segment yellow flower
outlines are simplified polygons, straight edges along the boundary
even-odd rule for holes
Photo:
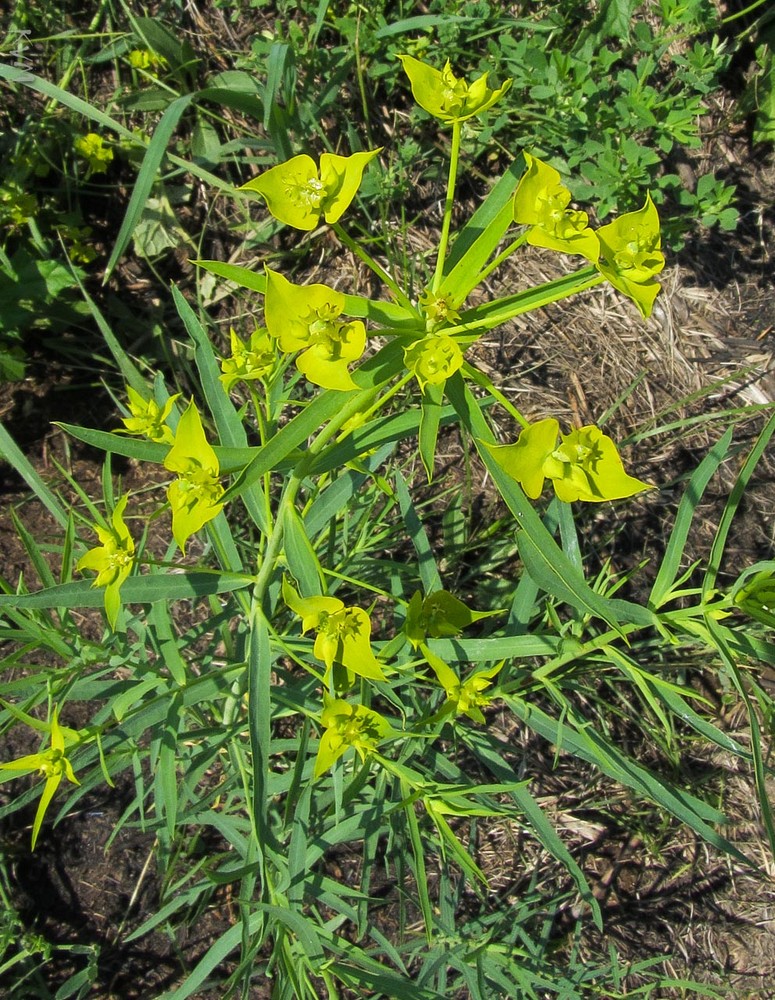
[[[350,748],[355,749],[362,761],[383,740],[392,734],[393,730],[388,721],[376,712],[362,705],[353,705],[342,699],[334,698],[324,692],[324,707],[321,717],[321,723],[324,729],[320,742],[315,764],[314,777],[318,778],[329,769]]]
[[[421,390],[427,385],[439,385],[461,368],[464,359],[462,350],[456,341],[450,335],[443,333],[433,333],[413,343],[404,349],[404,359],[407,369],[416,376]]]
[[[315,230],[323,217],[328,224],[336,223],[351,203],[361,182],[363,172],[368,163],[381,152],[381,148],[345,156],[329,153],[321,154],[319,170],[312,158],[305,154],[298,155],[283,163],[271,168],[242,186],[241,190],[255,191],[263,196],[270,212],[279,221],[298,229],[308,231]]]
[[[76,139],[74,145],[75,151],[87,161],[89,172],[93,174],[106,172],[108,165],[113,161],[113,150],[106,146],[101,136],[95,133],[89,133]]]
[[[97,587],[105,587],[104,603],[107,619],[111,628],[115,629],[118,613],[121,607],[120,588],[131,572],[134,560],[135,545],[123,518],[128,499],[128,493],[117,502],[112,514],[108,529],[95,524],[94,529],[102,545],[89,550],[77,563],[77,571],[94,570],[98,575],[91,586]]]
[[[637,211],[625,214],[597,231],[600,247],[600,256],[596,266],[611,284],[634,302],[645,319],[651,314],[654,301],[661,287],[654,277],[665,267],[665,259],[661,249],[660,227],[657,210],[648,194],[644,206]]]
[[[130,386],[127,386],[128,407],[131,414],[129,418],[121,418],[125,428],[115,432],[143,436],[156,443],[173,444],[173,434],[171,428],[166,423],[175,402],[179,397],[180,393],[172,395],[162,407],[152,398],[146,400]]]
[[[374,680],[385,681],[385,677],[380,664],[375,657],[370,645],[371,623],[368,615],[362,608],[351,606],[347,608],[340,599],[328,596],[302,598],[286,580],[283,584],[283,599],[290,609],[302,618],[302,631],[306,632],[313,628],[317,632],[313,649],[314,655],[326,665],[328,674],[337,663],[351,674]]]
[[[485,73],[470,84],[452,73],[450,61],[446,62],[444,68],[440,71],[408,55],[398,55],[403,67],[410,81],[412,92],[416,103],[430,114],[446,123],[462,122],[486,111],[510,89],[512,80],[508,78],[500,88],[493,90],[487,86],[488,73]]]
[[[649,484],[630,476],[626,473],[614,442],[593,424],[562,435],[558,446],[559,423],[553,418],[547,418],[524,429],[514,445],[488,446],[496,460],[506,473],[519,482],[528,497],[535,500],[541,495],[546,477],[551,479],[558,498],[566,502],[576,501],[595,502],[625,498],[643,490],[651,488]]]
[[[270,372],[275,362],[275,353],[266,328],[257,328],[245,343],[232,328],[230,332],[231,358],[224,358],[221,362],[222,373],[219,378],[227,392],[239,381],[247,381],[259,379]]]
[[[504,660],[489,669],[472,673],[463,682],[448,664],[435,655],[423,642],[420,647],[427,661],[434,671],[446,694],[446,700],[434,718],[440,719],[449,714],[463,714],[475,722],[482,724],[486,721],[481,709],[492,701],[492,696],[484,693],[492,684],[494,678],[504,666]]]
[[[219,463],[214,451],[206,440],[198,411],[192,400],[180,419],[172,446],[164,461],[164,465],[168,470],[178,473],[178,478],[171,483],[166,493],[171,506],[173,535],[181,551],[185,553],[185,544],[189,537],[220,513],[224,505],[219,501],[225,490],[219,482]]]
[[[50,731],[51,747],[34,754],[27,755],[10,762],[0,763],[0,771],[4,771],[21,774],[37,771],[46,779],[33,824],[32,833],[31,850],[34,850],[46,811],[63,777],[75,785],[79,784],[74,774],[72,765],[65,754],[65,731],[59,726],[56,707],[54,707],[51,722],[46,726]]]
[[[360,320],[350,322],[340,319],[345,301],[343,294],[322,284],[299,286],[292,283],[279,273],[267,269],[265,308],[266,323],[270,335],[277,339],[280,349],[285,352],[301,351],[295,366],[311,382],[324,388],[346,391],[357,387],[348,370],[348,364],[360,358],[366,346],[366,334],[364,325]]]
[[[513,201],[515,223],[532,226],[527,236],[527,242],[533,245],[568,253],[580,254],[593,262],[597,261],[600,251],[598,238],[588,224],[587,213],[568,208],[571,198],[570,190],[562,184],[559,171],[528,153],[523,153],[528,168],[517,186]]]

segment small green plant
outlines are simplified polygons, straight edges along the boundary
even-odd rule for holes
[[[79,503],[66,505],[43,483],[3,430],[0,448],[62,526],[58,580],[21,521],[17,528],[43,584],[35,593],[8,581],[0,598],[5,638],[21,650],[7,657],[16,704],[2,705],[0,727],[48,712],[52,749],[4,765],[10,774],[42,767],[46,776],[32,846],[61,775],[82,782],[59,807],[61,819],[86,791],[132,767],[141,787],[125,818],[155,833],[164,887],[158,910],[131,933],[130,940],[196,912],[219,885],[234,884],[235,920],[169,995],[180,1000],[208,987],[236,997],[268,977],[276,997],[339,997],[342,991],[423,1000],[467,991],[472,997],[622,994],[622,970],[551,957],[536,895],[530,890],[508,913],[489,896],[474,831],[492,820],[526,829],[565,871],[598,928],[602,910],[581,869],[534,796],[510,749],[493,734],[494,708],[653,804],[741,862],[746,859],[719,831],[724,814],[694,789],[651,770],[615,743],[603,716],[589,716],[587,694],[603,690],[613,710],[626,697],[672,754],[685,737],[710,741],[754,768],[771,845],[775,846],[757,714],[751,702],[767,698],[740,665],[772,647],[739,613],[769,606],[770,579],[759,575],[726,592],[717,581],[733,516],[775,425],[770,419],[740,471],[698,585],[681,563],[687,534],[705,487],[732,447],[728,431],[691,477],[647,601],[628,601],[605,572],[588,578],[572,504],[620,501],[652,487],[629,473],[614,441],[594,424],[562,432],[556,417],[522,414],[466,353],[485,333],[522,314],[607,282],[646,318],[652,310],[664,264],[657,210],[652,200],[595,230],[556,170],[531,152],[509,164],[472,216],[453,232],[460,159],[470,118],[498,111],[510,84],[466,79],[407,55],[402,62],[417,101],[450,131],[448,177],[439,244],[404,277],[385,268],[343,227],[365,170],[374,169],[379,151],[290,157],[244,185],[280,221],[308,234],[326,226],[370,268],[385,294],[369,298],[320,284],[294,283],[276,270],[199,259],[201,271],[263,297],[263,322],[247,340],[230,334],[231,355],[220,356],[205,323],[176,287],[171,293],[190,342],[199,382],[193,398],[170,392],[161,376],[148,380],[112,337],[106,338],[128,383],[125,426],[114,432],[64,425],[69,435],[106,452],[100,505],[73,483]],[[457,425],[476,475],[488,474],[508,515],[502,531],[518,556],[493,608],[480,584],[454,595],[444,577],[446,553],[433,547],[418,492],[435,489],[439,434]],[[715,726],[705,698],[684,680],[682,655],[691,648],[728,675],[749,707],[754,753]],[[582,266],[546,283],[480,302],[485,279],[528,242],[578,258]],[[152,518],[172,517],[164,543],[153,540],[131,494],[115,489],[110,455],[140,462],[164,493]],[[185,839],[208,827],[226,846],[205,865],[189,865]],[[84,641],[71,614],[81,608],[104,608],[107,625],[102,643]],[[374,885],[379,870],[395,888],[395,932],[384,932]],[[68,746],[58,721],[79,700],[93,715]],[[341,848],[358,854],[357,883],[337,874],[328,859]],[[24,658],[36,649],[50,648],[62,667],[46,668]],[[505,420],[519,428],[513,441],[495,431]],[[419,295],[408,284],[413,272],[424,278]],[[547,480],[555,496],[540,507]],[[654,988],[677,985],[657,974]]]

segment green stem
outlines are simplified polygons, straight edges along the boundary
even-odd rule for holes
[[[361,422],[363,423],[367,420],[414,377],[414,372],[408,372],[391,387],[384,395],[380,397],[367,409],[361,415]],[[336,442],[339,443],[349,435],[350,431],[346,431],[339,435]]]
[[[587,268],[579,273],[579,283],[571,285],[566,284],[566,279],[559,279],[530,290],[530,293],[510,307],[505,308],[502,313],[491,313],[479,320],[475,320],[444,329],[444,334],[453,335],[457,333],[466,334],[479,329],[492,329],[514,317],[529,312],[583,291],[595,286],[606,280],[604,276],[593,268]],[[534,294],[544,287],[547,293],[536,298]],[[588,273],[589,277],[582,277]],[[554,287],[554,292],[550,291]]]
[[[382,266],[359,244],[349,236],[339,223],[333,223],[332,228],[343,244],[364,262],[390,289],[399,303],[406,308],[414,311],[412,304],[398,284]]]
[[[454,121],[453,124],[448,181],[441,232],[435,271],[431,286],[431,291],[436,292],[441,283],[449,238],[452,212],[454,206],[455,188],[458,169],[461,140],[461,125],[459,121]]]
[[[367,389],[360,392],[320,431],[292,472],[280,499],[275,519],[261,558],[261,563],[252,594],[250,615],[257,613],[264,614],[264,602],[275,571],[284,541],[284,513],[295,501],[302,483],[313,463],[330,439],[340,431],[343,425],[355,415],[365,405],[369,405],[376,389]],[[245,690],[247,678],[243,676],[234,684],[224,706],[223,718],[225,727],[230,725],[233,721]]]
[[[524,428],[529,427],[529,422],[513,404],[496,388],[488,377],[473,365],[464,361],[463,368],[463,373],[482,388],[495,398],[508,413]]]
[[[504,261],[524,243],[530,230],[526,230],[517,237],[491,262],[489,263],[477,277],[473,286],[474,287],[478,286],[482,282]]]

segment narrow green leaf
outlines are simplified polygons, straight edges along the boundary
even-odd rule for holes
[[[122,604],[146,604],[158,601],[190,600],[209,595],[227,593],[243,589],[254,584],[254,578],[242,574],[222,572],[194,572],[161,573],[131,577],[121,587]],[[0,594],[0,608],[7,607],[35,610],[61,607],[65,608],[102,607],[104,603],[104,589],[93,587],[88,580],[57,585],[31,594],[21,595]]]
[[[426,595],[444,589],[431,545],[416,511],[404,479],[397,468],[394,473],[395,488],[406,530],[418,556],[418,568],[422,584]]]
[[[122,256],[143,213],[171,138],[182,115],[196,97],[195,92],[175,99],[164,112],[147,147],[125,215],[104,273],[103,284],[107,282],[118,261]]]
[[[441,420],[444,386],[427,384],[422,394],[419,434],[419,451],[430,484],[433,478],[436,445]]]
[[[668,543],[649,597],[649,603],[654,608],[659,608],[666,600],[671,590],[682,563],[686,546],[686,542],[695,511],[710,480],[726,457],[732,440],[733,429],[730,427],[720,440],[712,448],[692,474],[681,499]]]
[[[744,497],[749,481],[775,430],[775,414],[773,414],[759,435],[740,471],[723,510],[714,538],[703,583],[703,595],[707,597],[715,587],[717,575],[721,566],[729,532],[737,510]]]
[[[283,542],[285,556],[289,570],[299,585],[302,598],[320,596],[325,591],[325,581],[323,571],[313,547],[306,533],[303,521],[294,507],[286,504],[283,514]]]
[[[1,422],[0,425],[0,458],[4,459],[24,480],[35,495],[62,527],[66,527],[68,520],[68,516],[58,499],[45,483],[30,462],[18,447],[13,439]]]

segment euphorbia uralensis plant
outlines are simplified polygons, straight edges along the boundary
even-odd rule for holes
[[[284,487],[274,511],[270,501],[271,485],[261,449],[227,489],[216,450],[208,442],[198,407],[191,400],[172,430],[168,422],[178,396],[145,402],[131,387],[125,429],[170,447],[162,464],[177,476],[167,487],[174,538],[180,550],[238,496],[246,497],[262,482],[261,500],[255,495],[247,507],[260,532],[253,603],[263,616],[282,614],[270,592],[283,568],[297,578],[301,594],[286,575],[281,590],[285,605],[301,620],[301,634],[315,633],[308,668],[330,694],[321,718],[326,733],[314,774],[321,776],[353,745],[363,756],[382,730],[378,714],[341,699],[355,683],[376,693],[390,678],[390,662],[374,655],[372,618],[364,608],[324,592],[328,580],[305,536],[297,496],[318,466],[368,428],[377,428],[387,402],[415,381],[419,394],[418,439],[420,456],[431,479],[441,410],[446,397],[473,438],[486,467],[510,477],[513,507],[519,485],[530,500],[538,500],[548,478],[561,502],[600,502],[626,498],[650,486],[626,472],[613,440],[592,424],[560,434],[558,420],[540,413],[528,421],[466,358],[467,348],[488,331],[516,316],[608,280],[648,315],[658,288],[655,276],[663,266],[656,210],[648,196],[644,208],[595,230],[583,210],[572,207],[570,193],[557,170],[526,151],[524,171],[517,184],[510,173],[494,188],[468,232],[451,242],[451,223],[463,122],[488,113],[509,87],[489,87],[486,73],[470,83],[454,75],[449,63],[439,71],[408,55],[400,57],[418,104],[452,130],[450,170],[438,251],[425,288],[416,298],[341,229],[340,220],[355,198],[365,168],[374,169],[379,149],[347,155],[323,153],[319,167],[305,153],[267,170],[243,187],[262,196],[277,221],[308,232],[327,223],[386,282],[386,301],[363,299],[320,283],[293,283],[274,268],[252,277],[237,266],[200,262],[204,267],[264,291],[264,327],[257,326],[247,341],[231,330],[231,356],[224,358],[210,395],[249,388],[264,446],[270,445],[272,416],[261,397],[283,372],[282,357],[293,358],[303,379],[325,391],[307,409],[321,412],[320,424],[308,424],[313,437],[302,452],[282,454]],[[407,607],[407,622],[388,647],[395,653],[405,641],[423,653],[447,698],[432,719],[441,720],[460,714],[482,723],[484,706],[498,697],[497,679],[503,664],[473,673],[464,681],[427,645],[497,613],[470,610],[455,596],[440,589],[423,599],[418,591]],[[525,242],[587,259],[590,265],[543,285],[466,309],[470,293]],[[78,568],[98,570],[96,585],[105,585],[109,624],[116,624],[120,590],[133,568],[133,543],[123,523],[126,497],[115,508],[110,529],[97,528],[104,546],[83,556]],[[467,379],[493,391],[522,429],[515,444],[500,444],[471,420]],[[555,544],[537,519],[528,519],[522,509],[523,525],[548,552]],[[369,351],[368,338],[378,336],[385,347]],[[233,428],[228,433],[232,445],[240,437]]]
[[[730,615],[746,612],[764,625],[772,622],[772,566],[762,566],[727,599],[709,584],[696,608],[669,609],[676,581],[660,573],[647,606],[625,601],[605,574],[587,580],[572,505],[617,503],[655,487],[628,471],[613,439],[594,423],[563,427],[546,402],[523,414],[472,357],[476,341],[515,317],[607,282],[645,317],[651,314],[663,265],[657,211],[647,194],[642,208],[598,227],[572,199],[559,170],[527,151],[495,182],[472,217],[452,231],[461,147],[472,124],[494,110],[508,87],[402,58],[416,100],[449,133],[449,172],[438,246],[396,274],[374,256],[375,241],[355,238],[345,227],[365,172],[379,170],[379,149],[294,156],[244,185],[258,211],[270,213],[302,247],[343,245],[373,272],[373,298],[351,292],[347,274],[327,271],[324,282],[286,274],[275,252],[254,269],[212,261],[197,262],[212,274],[264,296],[223,327],[221,346],[177,289],[172,292],[191,344],[185,396],[168,390],[159,374],[150,388],[128,359],[126,413],[114,434],[67,429],[91,444],[141,463],[155,463],[158,509],[142,517],[125,485],[114,491],[110,463],[103,478],[107,514],[69,519],[61,582],[43,594],[0,594],[0,604],[36,599],[33,612],[103,604],[108,627],[104,646],[126,649],[125,661],[101,646],[95,656],[126,685],[106,706],[97,725],[134,766],[136,748],[150,745],[152,786],[165,803],[153,814],[154,834],[172,859],[180,830],[202,818],[230,840],[227,868],[212,875],[224,883],[239,879],[239,933],[245,968],[272,946],[272,970],[285,962],[296,985],[300,960],[313,984],[347,974],[358,933],[340,935],[338,919],[356,921],[371,893],[334,898],[332,868],[321,875],[315,865],[341,832],[364,844],[365,872],[385,842],[411,856],[417,902],[429,940],[451,903],[432,900],[421,851],[424,840],[474,882],[484,878],[446,817],[509,815],[519,825],[529,820],[567,866],[593,914],[598,903],[547,821],[487,728],[497,712],[588,759],[596,746],[610,773],[640,792],[658,787],[630,759],[617,763],[605,734],[592,736],[561,687],[576,685],[575,668],[615,664],[660,723],[675,711],[685,726],[698,719],[678,685],[650,673],[631,656],[631,637],[651,629],[660,641],[710,635]],[[457,489],[439,529],[436,505],[412,499],[419,459],[432,482],[439,429],[456,423],[473,460],[460,475],[473,482],[483,467],[511,549],[497,580],[473,567],[463,593],[455,560],[465,543],[438,556],[436,537],[455,536]],[[98,752],[64,736],[52,711],[49,749],[3,766],[8,773],[42,768],[47,780],[35,832],[60,780],[81,772],[78,753]],[[527,243],[561,254],[555,279],[488,300],[489,277]],[[51,678],[50,705],[71,697],[69,667]],[[398,997],[403,990],[369,966],[373,988]],[[662,798],[686,822],[687,797]],[[689,820],[703,836],[709,817],[700,808]],[[460,778],[471,753],[480,767],[475,779]],[[325,916],[313,935],[304,923],[315,908]],[[200,653],[208,628],[214,638],[209,662]],[[186,601],[185,627],[168,610]],[[354,820],[364,802],[371,811],[360,828]],[[483,786],[480,773],[490,768],[497,784]],[[300,940],[317,959],[301,958]],[[421,520],[432,509],[432,531]]]

